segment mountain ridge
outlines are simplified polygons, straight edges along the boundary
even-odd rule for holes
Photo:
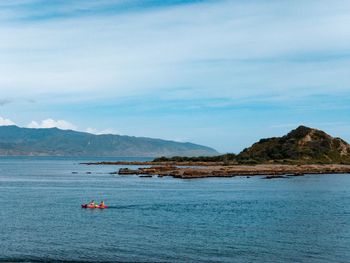
[[[175,141],[133,136],[107,134],[95,135],[90,133],[70,130],[63,130],[56,128],[47,128],[41,129],[24,128],[13,125],[9,126],[0,126],[0,155],[5,156],[85,156],[138,157],[152,157],[164,155],[168,156],[179,155],[188,155],[192,156],[203,155],[214,155],[219,153],[215,149],[208,147],[188,142],[175,142]]]

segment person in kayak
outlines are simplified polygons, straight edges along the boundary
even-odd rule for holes
[[[104,201],[101,201],[100,205],[99,206],[101,207],[105,207],[105,205]]]
[[[96,205],[93,199],[88,205],[91,206],[95,206]]]

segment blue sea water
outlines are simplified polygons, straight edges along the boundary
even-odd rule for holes
[[[99,158],[50,158],[19,157],[15,158],[0,158],[0,262],[44,262],[48,261],[69,262],[263,262],[350,262],[350,175],[310,175],[286,179],[264,180],[259,177],[214,178],[187,180],[168,178],[140,178],[136,176],[121,176],[108,174],[120,168],[116,166],[90,166],[78,164],[85,161],[99,161]],[[80,204],[87,202],[93,199],[97,201],[104,199],[111,208],[104,210],[89,210],[80,208]]]

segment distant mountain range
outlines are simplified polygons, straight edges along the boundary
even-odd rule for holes
[[[124,156],[131,157],[146,157],[169,156],[179,155],[181,156],[218,155],[217,151],[211,148],[191,143],[186,143],[141,137],[137,137],[114,135],[109,134],[103,135],[97,135],[69,130],[61,130],[56,128],[38,129],[21,128],[16,126],[0,126],[0,155],[3,156],[103,156],[120,157]]]

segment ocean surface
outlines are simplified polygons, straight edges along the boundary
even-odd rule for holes
[[[216,178],[185,180],[169,178],[140,178],[136,176],[121,176],[109,174],[121,168],[117,166],[90,166],[78,164],[82,162],[102,160],[97,158],[11,158],[2,158],[0,160],[0,262],[42,262],[53,261],[62,262],[226,262],[350,262],[350,175],[310,175],[285,179],[264,180],[259,177]],[[80,205],[93,199],[97,201],[104,200],[111,208],[103,210],[83,210]]]

